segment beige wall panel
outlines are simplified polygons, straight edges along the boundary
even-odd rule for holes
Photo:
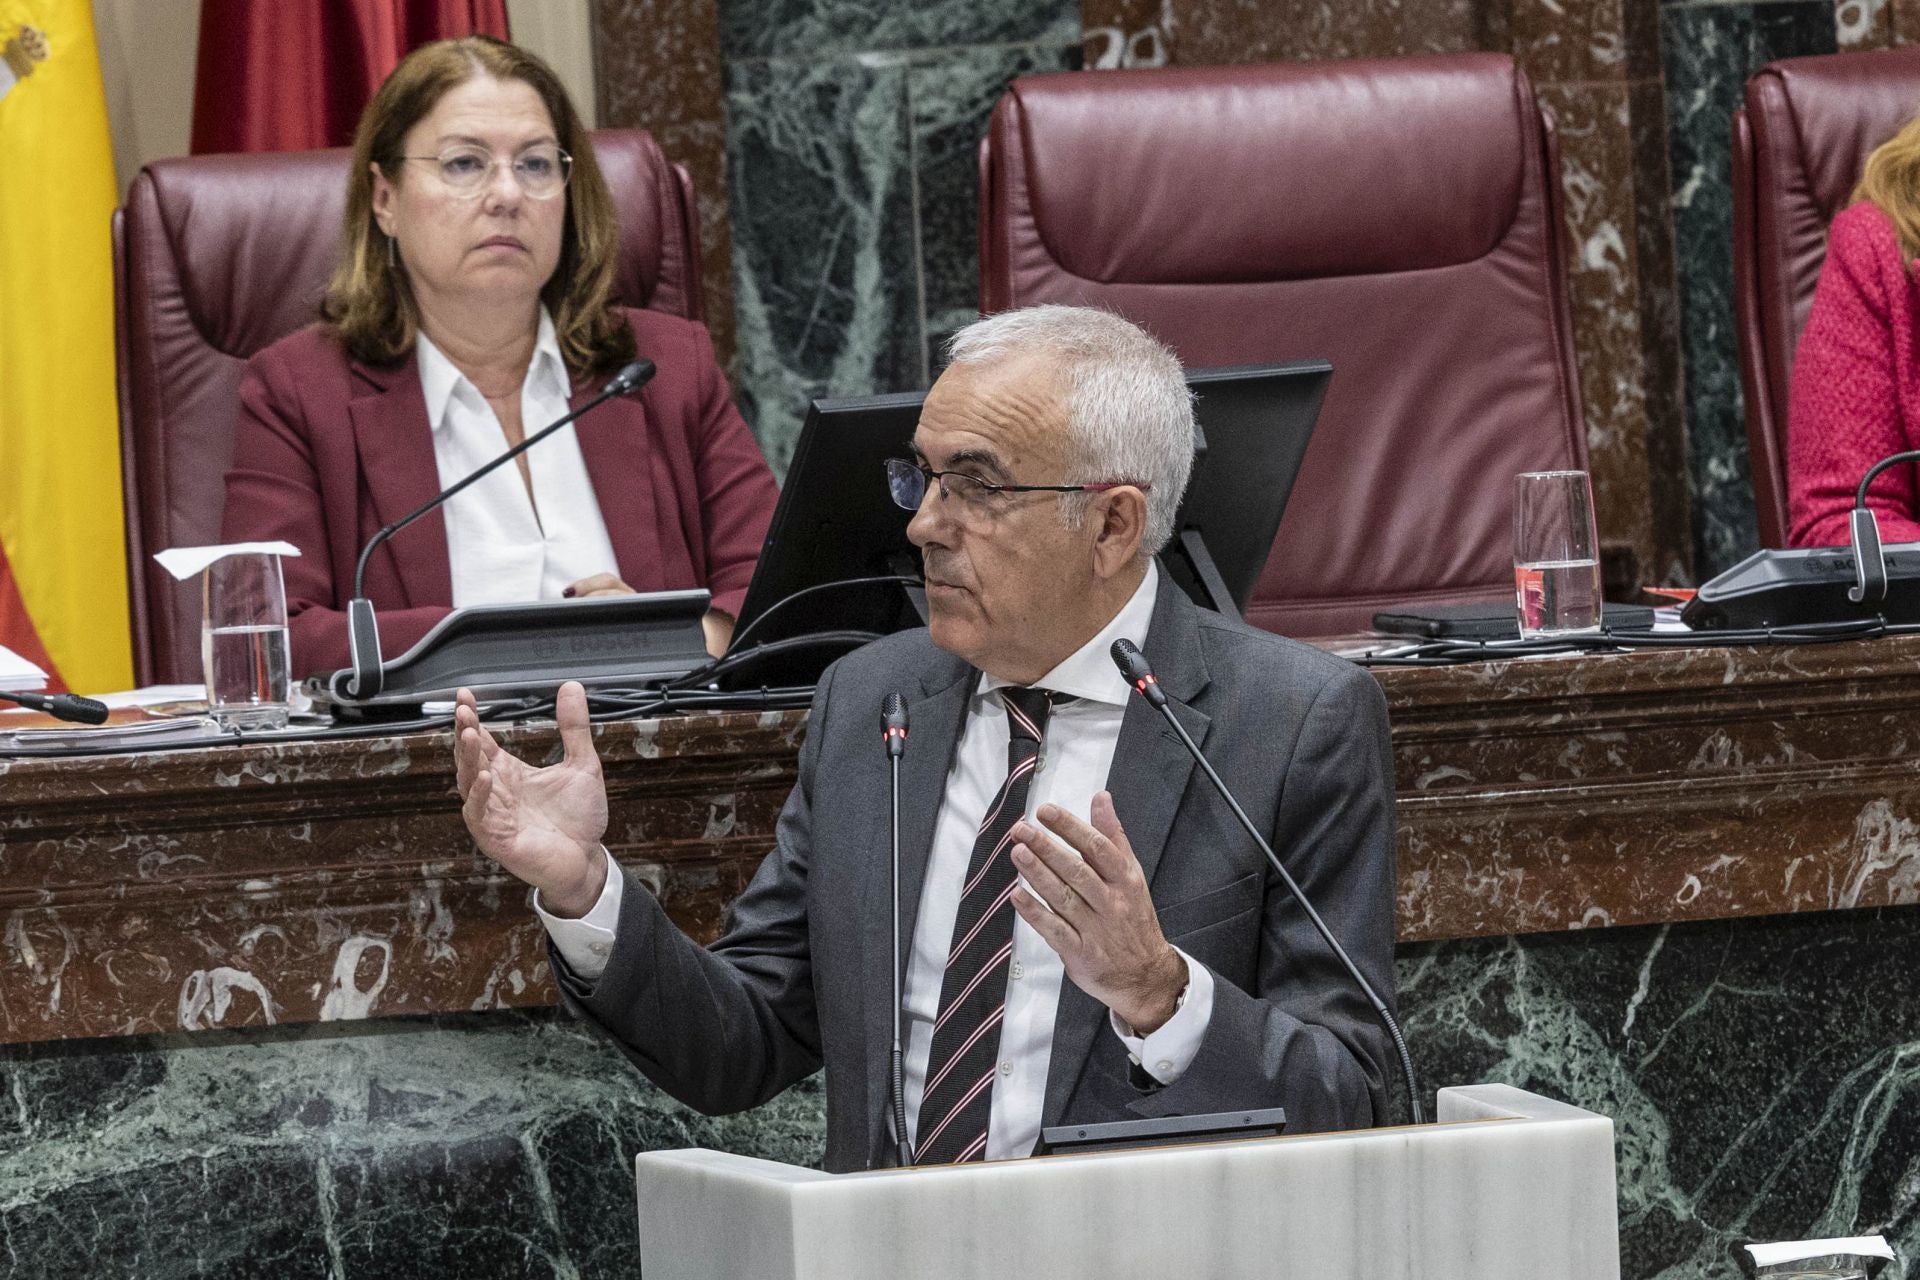
[[[574,103],[591,128],[598,124],[589,0],[507,0],[509,26],[515,42],[546,60],[560,77]]]
[[[151,160],[188,153],[190,144],[200,0],[92,0],[119,187],[123,195],[136,171]]]

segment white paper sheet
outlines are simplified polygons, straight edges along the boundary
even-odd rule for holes
[[[168,572],[178,580],[184,581],[202,572],[209,565],[232,554],[257,553],[277,554],[284,557],[298,557],[301,553],[294,545],[283,541],[272,541],[196,547],[172,548],[154,554],[153,558]]]
[[[48,673],[22,656],[0,645],[0,690],[26,692],[39,692],[45,689],[48,683]]]
[[[1883,1236],[1876,1236],[1749,1244],[1742,1246],[1751,1256],[1756,1267],[1767,1267],[1806,1259],[1843,1255],[1864,1258],[1894,1258],[1893,1251]]]

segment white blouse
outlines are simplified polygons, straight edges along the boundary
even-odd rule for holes
[[[504,465],[444,505],[455,607],[559,598],[566,586],[596,573],[620,573],[615,554],[573,425],[521,455],[531,471],[532,499],[516,465]],[[422,332],[416,342],[417,360],[430,423],[440,486],[449,487],[505,451],[509,444],[498,418],[482,394]],[[521,389],[521,418],[526,436],[533,434],[569,411],[570,382],[549,314],[542,307],[535,350]]]

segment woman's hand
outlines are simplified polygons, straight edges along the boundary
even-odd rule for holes
[[[563,591],[563,597],[575,599],[636,594],[635,590],[612,573],[598,573],[576,581]]]
[[[633,589],[611,573],[599,573],[573,583],[562,593],[566,597],[575,599],[638,594]],[[725,613],[710,610],[703,615],[702,622],[706,650],[714,659],[722,656],[730,644],[736,620]]]
[[[723,656],[732,638],[736,620],[726,613],[710,610],[703,615],[702,622],[706,648],[710,656],[716,658]]]

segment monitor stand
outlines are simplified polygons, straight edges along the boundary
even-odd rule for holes
[[[1161,554],[1162,567],[1196,604],[1238,621],[1244,621],[1198,529],[1189,527],[1183,529]]]

